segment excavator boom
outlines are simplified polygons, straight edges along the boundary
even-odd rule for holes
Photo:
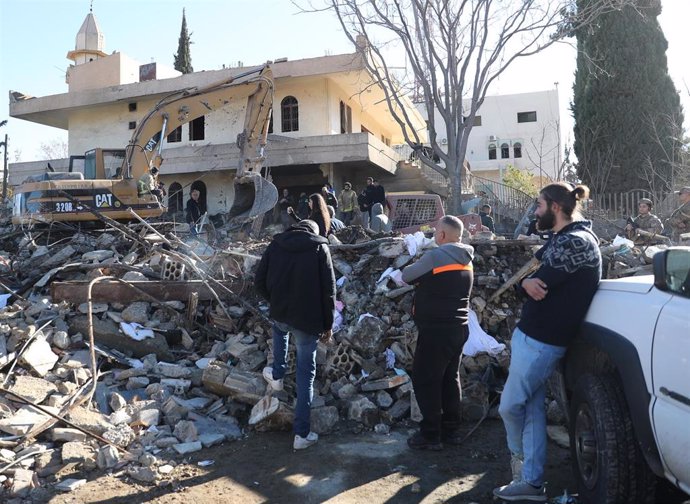
[[[260,174],[273,100],[273,84],[272,71],[268,64],[204,87],[189,88],[169,94],[160,100],[140,122],[125,150],[124,161],[111,179],[104,170],[102,159],[96,161],[96,180],[78,179],[78,173],[63,177],[53,174],[32,178],[17,188],[13,223],[95,220],[92,214],[75,200],[115,218],[127,218],[127,208],[133,208],[144,217],[159,216],[166,210],[154,196],[138,194],[136,186],[139,178],[153,167],[160,169],[163,162],[163,139],[179,126],[223,107],[246,100],[244,127],[237,140],[239,150],[239,163],[234,181],[235,195],[229,214],[238,220],[253,218],[273,208],[278,198],[277,189]],[[95,149],[96,154],[102,156],[103,149]],[[65,198],[63,192],[70,194],[72,199]]]

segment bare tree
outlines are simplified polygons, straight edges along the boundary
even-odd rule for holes
[[[428,119],[428,142],[440,163],[420,150],[419,157],[422,162],[447,178],[451,196],[450,211],[460,212],[464,161],[469,137],[477,112],[493,82],[517,60],[537,53],[593,22],[603,13],[619,8],[633,0],[599,0],[577,10],[575,0],[320,0],[335,12],[347,36],[363,56],[364,64],[384,90],[389,110],[401,128],[406,142],[418,150],[426,143],[426,132],[414,131],[402,98],[417,87],[419,98],[425,107]],[[406,71],[395,71],[390,56],[395,50],[404,52]],[[447,146],[440,146],[438,132],[445,128]],[[435,124],[436,111],[441,118],[442,124]],[[469,104],[463,108],[463,99]]]
[[[63,159],[68,157],[68,143],[65,141],[58,138],[55,138],[47,142],[42,142],[40,146],[40,151],[42,155],[44,160],[59,159]]]
[[[679,124],[679,118],[668,114],[657,115],[645,117],[646,128],[650,135],[652,140],[661,152],[661,165],[656,166],[648,154],[641,164],[642,171],[641,176],[653,193],[672,191],[680,181],[684,179],[689,170],[686,157],[688,141],[682,138],[683,131],[682,124]],[[662,136],[671,132],[671,136],[666,139]]]
[[[552,129],[558,139],[560,132],[560,123],[557,121],[550,121],[542,127],[538,137],[530,137],[530,143],[533,149],[526,149],[526,155],[530,162],[535,166],[539,173],[539,185],[544,186],[544,177],[548,181],[552,181],[552,176],[544,173],[544,163],[546,159],[550,159],[554,157],[558,158],[558,151],[560,146],[558,141],[555,145],[547,140]],[[559,168],[554,161],[554,176],[559,177]]]

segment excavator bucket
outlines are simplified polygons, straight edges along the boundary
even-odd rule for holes
[[[259,174],[254,172],[248,172],[244,176],[235,179],[234,186],[234,190],[235,194],[232,206],[228,215],[231,218],[241,220],[254,218],[272,209],[276,204],[278,200],[278,192],[276,187],[270,182]]]

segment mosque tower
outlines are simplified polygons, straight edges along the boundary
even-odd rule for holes
[[[68,52],[67,58],[73,61],[77,65],[87,63],[108,56],[104,51],[104,36],[99,27],[91,7],[76,37],[75,49]]]

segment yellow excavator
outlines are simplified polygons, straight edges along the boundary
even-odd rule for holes
[[[93,221],[98,219],[90,207],[115,220],[131,220],[130,208],[143,218],[161,216],[167,209],[154,194],[140,194],[137,185],[139,178],[153,168],[159,170],[163,160],[163,139],[179,126],[246,97],[244,129],[238,136],[239,162],[234,180],[234,200],[227,216],[239,222],[252,219],[273,208],[278,200],[277,188],[262,176],[261,172],[273,100],[273,78],[270,66],[264,66],[201,88],[190,88],[172,93],[162,99],[139,123],[126,149],[93,149],[83,156],[83,173],[72,171],[74,158],[70,158],[70,171],[62,173],[52,171],[30,177],[15,190],[13,216],[13,224],[49,223],[59,221]]]

